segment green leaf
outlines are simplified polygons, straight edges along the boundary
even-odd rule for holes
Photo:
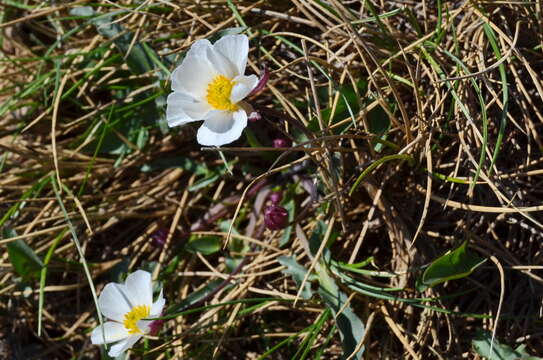
[[[478,267],[487,260],[474,253],[467,250],[467,240],[463,244],[456,249],[446,253],[432,262],[429,267],[425,270],[417,286],[419,291],[423,291],[428,288],[447,281],[462,278],[469,275]]]
[[[217,279],[211,281],[204,287],[190,294],[184,299],[180,303],[176,304],[169,308],[166,312],[168,314],[172,314],[177,312],[182,311],[197,303],[203,299],[211,293],[216,290],[216,288],[222,285],[223,281],[222,279]]]
[[[113,22],[113,16],[116,12],[109,13],[105,15],[96,16],[93,8],[89,6],[82,7],[76,7],[70,10],[70,15],[89,17],[92,24],[95,25],[97,31],[103,36],[112,40],[119,51],[124,56],[126,56],[127,51],[131,50],[126,58],[126,62],[131,71],[136,74],[142,74],[154,68],[153,62],[148,53],[151,48],[145,48],[137,41],[131,49],[132,34],[126,32],[120,24]]]
[[[301,265],[297,262],[295,257],[291,256],[280,256],[277,261],[282,265],[288,268],[281,272],[287,275],[291,275],[296,283],[298,289],[301,285],[303,280],[307,273],[307,269]],[[301,293],[302,298],[307,300],[312,297],[311,280],[313,280],[317,277],[311,275],[304,284],[303,289]]]
[[[127,33],[119,23],[114,23],[111,14],[94,17],[91,21],[96,27],[97,31],[103,36],[112,40],[119,51],[123,56],[126,56],[126,62],[131,71],[135,74],[143,74],[154,69],[154,65],[152,60],[147,53],[150,49],[145,49],[137,40],[131,48],[133,36],[131,33]],[[130,53],[126,55],[129,49]]]
[[[475,352],[486,359],[501,360],[542,360],[542,358],[529,355],[525,349],[526,345],[521,345],[514,349],[507,345],[499,343],[495,338],[492,347],[492,335],[490,331],[479,329],[477,329],[475,336],[472,341],[472,345]]]
[[[365,331],[365,327],[362,321],[355,313],[349,304],[347,295],[340,290],[335,281],[329,273],[327,265],[331,260],[331,253],[326,247],[315,267],[315,269],[319,282],[319,287],[318,292],[324,301],[326,305],[332,312],[340,335],[345,358],[353,355],[352,359],[362,360],[364,347],[357,348],[359,342],[363,337]],[[327,230],[327,224],[321,221],[315,227],[310,239],[309,247],[312,254],[316,254],[319,246],[322,241]]]
[[[375,134],[382,140],[386,140],[389,129],[390,129],[391,123],[390,119],[388,115],[381,106],[377,106],[368,113],[367,117],[369,124],[369,131],[374,134]],[[375,140],[371,142],[374,144],[374,150],[379,153],[383,148],[383,144]]]
[[[139,128],[137,134],[136,145],[140,150],[143,149],[147,142],[149,138],[149,134],[148,130],[144,127],[140,127],[142,128]]]
[[[357,350],[358,342],[363,338],[365,330],[365,326],[359,317],[355,313],[348,303],[348,297],[344,292],[340,291],[334,280],[328,273],[321,262],[317,269],[320,285],[318,292],[323,299],[328,308],[332,311],[338,328],[340,332],[344,354],[344,357],[348,357],[355,353],[354,359],[361,360],[364,350],[364,346]]]
[[[205,187],[209,186],[221,178],[220,177],[219,175],[215,174],[207,177],[201,180],[196,181],[193,185],[189,186],[188,189],[189,192],[193,192]]]
[[[341,120],[354,116],[360,111],[360,107],[362,103],[361,96],[363,97],[367,90],[367,86],[368,82],[365,80],[359,80],[356,84],[357,89],[355,90],[352,84],[346,84],[335,88],[331,95],[334,97],[337,93],[341,94],[332,114],[333,106],[332,102],[328,104],[329,107],[322,110],[320,115],[326,124],[332,124]],[[321,104],[326,104],[331,96],[328,88],[319,88],[317,92]],[[313,117],[308,124],[308,129],[315,131],[319,130],[319,126],[317,117]],[[334,129],[334,133],[338,134],[342,133],[353,125],[349,123]],[[304,102],[299,102],[298,106],[305,109],[308,104]]]
[[[22,239],[18,239],[7,244],[8,257],[16,272],[22,277],[24,282],[25,282],[38,275],[38,273],[44,265],[40,258],[35,253]],[[9,228],[4,228],[2,232],[3,238],[9,238],[17,236],[16,232]]]
[[[283,233],[281,238],[279,242],[279,247],[284,247],[288,242],[289,241],[293,231],[294,226],[292,225],[289,226],[283,230]],[[295,207],[295,202],[292,198],[284,204],[285,209],[287,210],[289,215],[288,214],[289,223],[292,223],[294,221],[296,206]]]
[[[205,236],[203,237],[197,238],[188,242],[185,246],[185,250],[189,252],[194,253],[198,252],[204,255],[212,254],[217,252],[221,249],[222,243],[221,239],[216,236]]]
[[[314,228],[313,232],[311,235],[309,239],[309,248],[311,253],[314,257],[317,253],[326,232],[327,226],[322,220],[319,220]]]
[[[206,166],[205,163],[197,162],[187,157],[177,157],[158,157],[152,160],[148,163],[141,165],[140,171],[144,172],[148,172],[173,168],[180,168],[194,174],[201,175],[208,173],[209,171]]]

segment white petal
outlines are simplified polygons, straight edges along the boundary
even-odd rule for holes
[[[172,90],[178,91],[192,95],[195,99],[203,99],[207,91],[207,86],[212,79],[219,74],[207,58],[207,53],[212,50],[211,44],[206,40],[200,40],[195,42],[185,57],[180,66],[175,69],[172,74]]]
[[[187,57],[190,56],[205,56],[209,48],[212,48],[212,44],[206,39],[201,39],[194,42],[189,50],[186,55]]]
[[[180,92],[174,92],[167,96],[167,105],[166,114],[169,127],[172,127],[186,124],[195,120],[186,114],[183,109],[182,104],[179,100],[180,97],[186,98],[184,94],[183,96]]]
[[[211,110],[209,104],[206,102],[201,102],[181,92],[172,92],[167,99],[167,115],[168,125],[171,127],[185,124],[189,122],[196,121],[204,119],[205,115]]]
[[[207,86],[218,73],[211,65],[207,59],[202,57],[193,56],[191,57],[186,57],[183,62],[172,74],[172,79],[175,79],[176,84],[175,88],[172,81],[172,88],[174,91],[178,91],[189,94],[197,99],[201,99],[205,98],[207,91]]]
[[[243,75],[246,67],[249,48],[248,36],[244,35],[227,35],[218,40],[212,47],[222,53],[230,62],[236,66],[237,74],[235,75]]]
[[[91,340],[92,344],[101,344],[114,342],[122,340],[130,336],[127,330],[122,323],[115,322],[104,322],[103,326],[99,326],[95,328],[92,332],[91,336]]]
[[[127,303],[125,290],[124,285],[113,283],[108,283],[104,288],[102,292],[99,297],[98,301],[100,309],[103,315],[110,319],[122,322],[125,314],[131,310],[131,306]]]
[[[243,110],[239,110],[233,113],[220,111],[214,111],[210,113],[204,123],[199,129],[197,135],[197,142],[206,146],[219,146],[230,143],[236,140],[240,137],[243,130],[247,124],[247,113]]]
[[[182,61],[181,65],[176,68],[172,73],[172,89],[175,90],[182,91],[184,88],[184,84],[182,80],[182,67],[186,59],[191,58],[206,58],[208,49],[211,49],[212,47],[211,43],[207,40],[203,39],[204,40],[199,40],[194,43],[189,50]],[[202,65],[207,66],[210,64],[206,62]]]
[[[153,303],[150,312],[150,316],[148,317],[160,317],[165,304],[165,299],[163,296],[163,292],[161,288],[161,290],[158,299]]]
[[[145,320],[141,319],[143,320],[139,320],[136,322],[136,326],[145,334],[149,333],[150,329],[150,325],[152,322],[152,320]]]
[[[204,125],[212,131],[216,133],[223,133],[228,131],[233,125],[234,120],[233,119],[233,113],[228,111],[219,110],[215,110],[210,112],[204,121]]]
[[[219,51],[210,48],[207,53],[207,57],[211,64],[216,69],[218,73],[223,75],[230,79],[231,79],[238,75],[238,70],[236,65],[231,62],[228,58]]]
[[[127,276],[125,283],[129,299],[133,306],[140,305],[145,305],[152,306],[152,282],[151,275],[148,271],[139,270]]]
[[[109,357],[116,357],[123,353],[134,345],[142,336],[143,335],[132,335],[124,340],[112,346],[111,347],[108,353]]]
[[[258,81],[258,77],[256,75],[252,75],[248,76],[241,75],[233,79],[235,83],[231,93],[230,100],[234,104],[244,99],[253,89],[257,85]]]

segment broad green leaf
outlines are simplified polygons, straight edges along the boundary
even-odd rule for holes
[[[91,19],[91,21],[95,26],[97,31],[103,36],[112,40],[119,51],[124,56],[126,56],[126,62],[131,71],[135,74],[142,74],[154,69],[153,61],[148,54],[151,48],[145,49],[138,41],[131,48],[132,39],[132,34],[126,32],[119,23],[114,23],[113,18],[111,14],[97,16]],[[83,11],[92,15],[94,12],[92,9]],[[127,55],[128,49],[131,52]]]
[[[520,345],[515,349],[505,344],[499,343],[495,338],[492,347],[492,333],[486,330],[478,329],[477,328],[475,336],[472,341],[472,345],[475,352],[486,359],[499,360],[542,360],[542,358],[529,355],[526,351],[525,345]]]
[[[75,7],[70,10],[70,15],[81,17],[89,17],[93,15],[94,15],[94,11],[92,7],[88,6],[82,6],[80,7]]]
[[[185,250],[193,253],[198,252],[204,255],[208,255],[217,252],[221,249],[222,243],[221,239],[216,236],[205,236],[189,241],[185,246]]]
[[[301,265],[296,261],[295,257],[291,256],[280,256],[277,261],[282,265],[287,267],[287,269],[281,271],[287,275],[291,275],[296,283],[298,289],[301,285],[303,280],[307,273],[307,269]],[[311,280],[313,280],[317,277],[311,275],[304,284],[303,289],[301,293],[302,298],[307,300],[312,297]]]
[[[468,251],[467,246],[467,240],[463,244],[456,249],[446,253],[432,262],[429,267],[425,270],[421,278],[417,287],[419,291],[423,291],[428,288],[447,281],[462,278],[469,275],[478,267],[487,260],[472,252]]]
[[[40,258],[35,253],[22,239],[18,239],[7,244],[8,257],[16,272],[22,277],[25,282],[38,275],[38,273],[44,265]],[[3,228],[3,238],[9,238],[17,236],[16,232],[14,230],[7,228]]]
[[[318,292],[324,301],[326,305],[332,312],[336,321],[336,325],[340,333],[345,358],[353,355],[352,359],[361,360],[364,351],[364,347],[357,348],[358,344],[364,335],[365,327],[362,321],[355,313],[348,302],[348,296],[340,290],[335,281],[330,275],[328,271],[327,265],[331,260],[331,255],[329,249],[323,249],[325,250],[315,267],[316,274],[320,284]],[[319,222],[310,238],[310,250],[314,255],[318,246],[327,230],[327,225],[323,222]]]
[[[319,278],[320,286],[318,292],[327,306],[332,312],[336,321],[336,325],[339,330],[344,353],[344,357],[348,357],[355,353],[354,359],[361,360],[364,351],[364,347],[360,347],[357,352],[357,347],[363,336],[365,331],[365,327],[362,321],[355,313],[349,304],[347,303],[348,299],[347,295],[341,291],[333,279],[328,273],[321,262],[317,267],[317,273]]]
[[[319,220],[314,228],[313,232],[310,237],[309,240],[309,248],[311,253],[314,257],[317,253],[326,232],[327,226],[322,220]]]
[[[121,24],[114,22],[115,15],[122,15],[124,11],[115,11],[102,15],[97,14],[91,6],[71,8],[70,13],[77,16],[87,17],[89,22],[93,25],[100,34],[114,43],[119,53],[132,73],[138,75],[149,73],[156,70],[153,74],[159,78],[166,79],[169,75],[169,71],[160,58],[151,47],[139,41],[133,42],[134,35],[123,28]],[[163,118],[160,110],[165,102],[165,95],[159,92],[146,91],[137,95],[130,104],[115,109],[116,114],[112,120],[110,127],[141,149],[145,146],[148,140],[147,129],[143,128],[144,124],[155,126],[157,120]],[[132,150],[112,131],[106,131],[100,152],[123,156]],[[94,152],[98,143],[94,142],[87,146],[84,150]],[[119,100],[123,100],[126,96],[125,91],[117,90],[116,94],[120,96]],[[155,86],[160,87],[160,82],[156,81]]]
[[[131,34],[125,32],[121,25],[118,23],[114,23],[112,14],[116,12],[109,13],[105,15],[93,16],[96,14],[93,8],[89,6],[83,6],[81,7],[76,7],[70,10],[70,14],[76,16],[89,17],[92,24],[95,25],[97,31],[103,36],[107,38],[112,39],[121,54],[125,56],[127,51],[130,47],[132,40]],[[153,69],[152,61],[148,56],[145,49],[137,42],[136,42],[127,58],[127,64],[133,73],[142,74]]]
[[[281,248],[287,244],[291,237],[294,226],[290,225],[283,230],[283,233],[279,243],[279,247],[281,247]],[[284,206],[285,208],[288,212],[289,223],[292,223],[294,219],[296,210],[295,201],[291,199],[285,203]]]

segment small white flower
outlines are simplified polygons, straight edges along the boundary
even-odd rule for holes
[[[112,283],[107,284],[100,295],[98,301],[102,314],[113,321],[108,321],[94,329],[91,335],[92,344],[116,343],[109,350],[109,356],[116,357],[123,353],[130,348],[142,337],[150,331],[152,320],[142,320],[161,316],[165,301],[161,291],[157,301],[153,302],[152,295],[152,282],[150,273],[142,270],[138,270],[127,277],[124,284]]]
[[[247,113],[252,111],[251,106],[242,101],[253,89],[259,83],[256,75],[245,76],[249,45],[247,35],[226,35],[213,44],[206,40],[199,40],[194,43],[180,66],[175,69],[172,74],[172,86],[173,92],[167,97],[167,120],[170,127],[176,126],[199,120],[204,120],[203,125],[198,129],[197,140],[200,144],[208,146],[220,146],[234,141],[240,137],[243,130],[247,124]]]

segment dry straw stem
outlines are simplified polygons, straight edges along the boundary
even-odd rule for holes
[[[471,342],[478,329],[488,330],[501,344],[525,345],[529,355],[543,356],[538,324],[541,317],[543,206],[541,202],[543,102],[541,4],[537,2],[431,1],[164,1],[67,1],[52,6],[40,1],[9,0],[0,4],[0,231],[0,297],[0,312],[19,315],[0,323],[0,346],[9,358],[99,359],[99,348],[90,345],[88,334],[98,323],[88,279],[79,260],[85,261],[98,294],[105,284],[139,268],[148,269],[162,284],[171,310],[207,285],[223,284],[204,301],[167,321],[159,337],[140,343],[130,357],[155,359],[208,357],[236,359],[281,358],[341,358],[343,350],[336,324],[316,292],[310,300],[301,299],[300,287],[276,259],[289,255],[309,271],[300,281],[314,285],[315,266],[325,266],[367,329],[354,346],[364,346],[367,358],[394,359],[405,357],[427,359],[476,358]],[[168,130],[164,122],[165,98],[170,91],[169,75],[196,39],[215,38],[236,27],[250,36],[249,72],[259,74],[266,65],[271,75],[266,90],[249,100],[263,116],[263,122],[249,124],[247,136],[221,149],[234,174],[228,175],[216,149],[200,149],[192,126]],[[468,238],[470,251],[493,260],[499,271],[485,264],[467,278],[452,280],[420,293],[415,286],[427,265]],[[289,230],[266,231],[260,210],[266,205],[265,192],[280,187],[294,219]],[[25,271],[8,250],[23,241],[47,266]],[[292,148],[274,149],[271,141],[280,136],[294,141]],[[80,6],[89,6],[97,17],[81,16]],[[188,241],[210,246],[196,254]],[[72,237],[80,239],[82,259]],[[52,183],[59,185],[58,201]],[[41,320],[41,337],[35,334]]]

